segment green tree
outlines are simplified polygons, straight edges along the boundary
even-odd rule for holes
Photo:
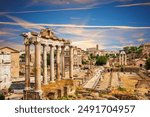
[[[149,57],[146,61],[145,66],[146,69],[149,70],[150,70],[150,59]]]
[[[92,54],[90,54],[89,59],[90,60],[94,60],[95,58],[96,57]]]
[[[107,63],[107,57],[105,56],[99,56],[96,60],[96,65],[103,65]]]

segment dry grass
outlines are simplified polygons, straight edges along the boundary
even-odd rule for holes
[[[132,76],[124,74],[122,74],[121,77],[121,82],[123,82],[123,87],[126,88],[127,91],[134,92],[136,83],[137,83],[140,78],[139,76]]]
[[[68,85],[73,86],[74,83],[73,80],[71,80],[67,79],[67,80],[56,81],[55,83],[51,83],[47,85],[43,85],[42,87],[42,91],[45,92],[50,92],[48,91],[53,90],[63,88],[63,87]]]

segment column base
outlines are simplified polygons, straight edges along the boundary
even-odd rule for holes
[[[48,85],[48,83],[43,83],[43,85]]]
[[[57,81],[60,81],[62,79],[57,79]]]
[[[55,83],[55,81],[50,81],[50,83]]]
[[[24,91],[25,90],[26,91],[30,90],[30,87],[25,87]]]
[[[63,79],[61,80],[65,79],[64,75],[61,79]]]
[[[30,93],[30,90],[25,89],[23,92],[23,100],[28,100],[30,96],[29,97]]]
[[[42,90],[37,90],[39,91],[35,91],[34,94],[34,100],[41,100],[42,98]]]

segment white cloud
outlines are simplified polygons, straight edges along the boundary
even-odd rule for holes
[[[18,11],[4,12],[0,12],[0,15],[11,14],[19,14],[34,13],[50,12],[66,11],[70,11],[83,10],[93,9],[100,8],[100,6],[98,5],[110,4],[108,3],[119,2],[119,3],[131,1],[133,0],[32,0],[30,1],[29,1],[27,6],[32,6],[37,4],[41,6],[42,5],[48,5],[46,6],[55,5],[60,5],[60,6],[68,4],[69,5],[65,8],[55,9],[37,10],[33,10],[23,11]],[[71,6],[73,5],[74,7]],[[70,4],[70,8],[69,6]]]
[[[143,42],[145,40],[142,38],[140,38],[136,40],[139,42]]]
[[[47,5],[51,4],[58,5],[64,5],[68,4],[69,6],[69,4],[78,5],[88,5],[95,6],[99,5],[108,4],[114,2],[124,2],[133,1],[131,0],[43,0],[45,1],[41,0],[32,0],[32,4],[31,2],[32,5],[37,4],[43,4]]]
[[[42,26],[57,27],[62,27],[75,28],[73,27],[78,28],[94,28],[109,29],[132,29],[130,30],[135,29],[150,29],[150,27],[148,26],[144,27],[130,26],[103,26],[93,25],[95,26],[89,25],[82,25],[68,24],[44,24],[40,23],[42,24],[37,24],[29,22],[25,22],[23,19],[21,22],[21,19],[17,18],[19,20],[13,19],[17,21],[16,23],[12,22],[0,22],[0,24],[12,25],[21,26],[25,28],[32,28],[41,29],[44,27],[39,27],[37,26]]]
[[[28,22],[16,17],[8,15],[5,16],[15,21],[17,23],[14,23],[24,28],[29,30],[38,29],[43,29],[44,27],[40,25],[34,25],[34,23],[32,23]],[[11,23],[10,22],[10,24],[11,24]]]
[[[16,22],[0,22],[0,24],[11,25],[15,25],[20,26],[24,28],[29,30],[34,29],[40,29],[45,27],[43,26],[50,27],[55,27],[55,30],[57,34],[58,34],[60,38],[63,37],[63,38],[71,40],[75,46],[77,46],[83,48],[95,47],[96,44],[100,44],[99,45],[101,49],[112,48],[120,48],[124,45],[128,43],[128,39],[124,37],[124,33],[125,34],[134,30],[134,33],[138,33],[139,31],[136,32],[136,30],[143,29],[150,29],[150,27],[142,27],[124,26],[98,26],[82,25],[64,24],[37,24],[25,21],[21,19],[14,17],[10,16],[6,16],[13,20]],[[131,34],[129,38],[133,39]]]
[[[61,11],[73,11],[82,10],[95,9],[100,7],[81,7],[79,8],[68,8],[58,9],[54,9],[40,10],[34,10],[24,11],[20,11],[16,12],[18,11],[14,12],[0,12],[0,15],[11,14],[22,14],[33,13],[37,13],[48,12]]]
[[[85,50],[87,48],[97,47],[96,46],[96,44],[98,44],[96,41],[91,39],[91,40],[86,39],[88,40],[84,39],[84,41],[76,41],[72,42],[73,45],[81,48]],[[99,48],[102,49],[104,49],[104,46],[100,44],[99,43]]]
[[[128,4],[118,5],[115,7],[126,7],[139,6],[150,6],[150,2],[145,2],[144,3],[140,3]]]
[[[24,45],[23,44],[19,44],[14,42],[7,42],[4,40],[0,40],[0,47],[5,47],[6,46],[18,49],[19,50],[20,50],[24,49]]]

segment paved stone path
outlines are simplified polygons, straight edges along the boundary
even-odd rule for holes
[[[95,71],[95,73],[94,77],[89,80],[89,81],[82,87],[91,89],[95,88],[95,87],[97,84],[100,78],[101,73],[101,69],[99,69]]]

